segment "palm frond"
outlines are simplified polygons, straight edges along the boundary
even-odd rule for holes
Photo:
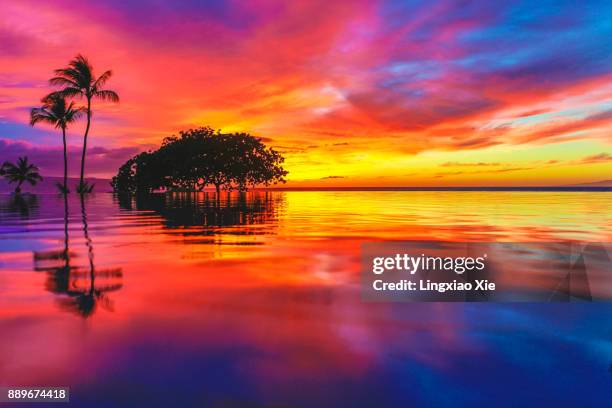
[[[83,108],[75,108],[74,102],[67,103],[66,98],[62,91],[57,91],[51,93],[43,98],[42,100],[44,104],[41,108],[35,108],[31,110],[30,123],[33,127],[37,122],[44,122],[55,125],[56,128],[65,128],[68,123],[72,123],[81,116],[83,112]]]
[[[111,90],[99,90],[95,92],[94,96],[101,100],[106,101],[117,103],[119,102],[119,97],[117,93]]]
[[[83,84],[87,84],[91,86],[93,77],[93,67],[89,62],[87,58],[80,54],[78,54],[69,64],[70,68],[68,69],[78,72],[78,78],[82,79],[79,82]]]
[[[4,167],[6,171],[13,171],[17,169],[17,166],[13,163],[7,161],[3,163],[3,169]]]
[[[95,184],[91,184],[85,181],[84,181],[81,183],[77,184],[76,189],[77,192],[81,194],[90,193],[93,191]]]
[[[75,65],[71,62],[68,67],[54,70],[56,77],[61,77],[77,83],[82,86],[87,78],[87,73],[82,72],[85,68],[81,66]]]
[[[86,57],[79,53],[76,56],[70,63],[71,66],[76,67],[83,68],[91,72],[93,71],[93,67],[89,61]]]
[[[14,174],[9,174],[5,175],[5,179],[6,177],[9,183],[10,184],[21,181],[20,180],[20,178],[18,175]]]
[[[65,122],[66,124],[71,123],[82,117],[85,113],[86,112],[86,108],[82,107],[75,107],[73,102],[72,101],[66,110],[65,118]]]
[[[86,91],[80,88],[70,87],[66,87],[60,91],[64,97],[71,98],[77,97],[81,97],[85,95]]]
[[[54,91],[41,98],[40,102],[46,105],[56,100],[61,97],[62,97],[62,95],[60,91]]]
[[[39,182],[43,180],[42,176],[41,176],[38,174],[33,174],[35,175],[28,176],[28,177],[25,181],[29,183],[30,185],[34,186]]]
[[[51,112],[47,111],[44,107],[40,108],[35,108],[31,109],[30,116],[30,125],[33,126],[38,122],[42,122],[54,125],[57,125],[58,121],[58,118],[54,116]]]
[[[92,88],[98,90],[110,79],[113,74],[111,70],[107,70],[95,80],[93,85]]]
[[[83,91],[91,89],[93,82],[93,69],[87,58],[86,58],[79,53],[74,59],[70,61],[67,67],[54,70],[55,76],[49,81],[51,85],[60,86],[67,88],[76,88]]]
[[[60,193],[64,194],[68,194],[70,192],[69,188],[62,183],[60,182],[56,182],[56,187],[60,192]]]
[[[77,88],[81,87],[77,79],[67,75],[62,75],[58,74],[58,71],[64,71],[62,70],[56,70],[56,76],[51,78],[48,83],[53,86],[72,87]]]
[[[35,172],[39,170],[39,169],[36,165],[32,164],[30,164],[26,167],[28,171]]]

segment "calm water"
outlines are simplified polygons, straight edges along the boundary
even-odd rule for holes
[[[108,194],[93,195],[82,202],[74,196],[66,203],[60,196],[0,196],[0,385],[69,385],[73,406],[274,406],[278,407],[377,406],[457,406],[460,400],[467,405],[514,406],[519,403],[609,407],[612,391],[612,304],[441,304],[363,303],[359,293],[359,247],[364,241],[385,240],[519,241],[559,241],[570,240],[612,242],[612,193],[494,192],[278,192],[223,196],[219,204],[212,195],[159,197],[137,200],[120,200]]]

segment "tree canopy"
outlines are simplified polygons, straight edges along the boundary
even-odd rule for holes
[[[6,178],[10,184],[18,183],[14,193],[20,193],[22,184],[26,181],[33,186],[43,179],[39,172],[39,168],[33,164],[29,163],[27,156],[19,157],[16,164],[7,161],[3,163],[0,169],[0,175]]]
[[[254,186],[284,183],[287,173],[282,166],[284,159],[281,154],[265,145],[262,140],[247,133],[221,134],[208,126],[181,132],[177,135],[165,138],[160,148],[154,151],[143,152],[130,159],[121,167],[111,183],[115,192],[150,192],[155,190],[176,191],[201,191],[207,186],[214,186],[217,191],[236,189],[242,191]]]

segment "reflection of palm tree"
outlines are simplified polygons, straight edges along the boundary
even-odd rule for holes
[[[28,194],[26,195],[16,194],[10,196],[5,204],[4,202],[0,203],[0,221],[3,213],[14,214],[18,214],[24,218],[28,218],[31,216],[32,212],[36,212],[39,208],[38,197],[37,195]]]
[[[81,196],[81,214],[85,241],[88,253],[88,268],[84,269],[72,266],[70,261],[75,255],[70,253],[69,246],[68,225],[69,221],[68,198],[64,194],[64,249],[59,251],[38,252],[34,254],[35,266],[35,271],[44,271],[49,274],[46,287],[50,292],[68,296],[59,300],[60,308],[86,318],[94,314],[99,303],[103,308],[112,311],[112,303],[105,293],[118,290],[123,286],[121,282],[122,272],[120,268],[96,270],[94,262],[94,248],[89,232],[84,196]],[[80,284],[83,277],[89,282],[85,287]],[[100,279],[105,280],[110,280],[109,284],[99,284]],[[60,265],[54,265],[53,261],[61,261]]]
[[[122,273],[120,269],[111,269],[96,271],[94,263],[94,250],[92,241],[89,232],[86,208],[85,205],[85,199],[83,195],[80,196],[81,208],[81,212],[85,241],[88,253],[89,273],[89,285],[88,289],[72,290],[67,291],[71,298],[64,300],[61,304],[64,309],[72,311],[85,318],[94,314],[98,303],[104,308],[112,311],[113,309],[111,300],[106,296],[106,292],[114,291],[120,289],[123,285],[120,283],[113,283],[106,285],[96,285],[96,277],[122,278]]]
[[[68,166],[67,161],[66,129],[68,124],[72,123],[82,115],[82,109],[75,108],[73,102],[67,104],[65,97],[57,93],[53,93],[42,99],[43,106],[39,108],[33,108],[31,111],[31,118],[30,123],[32,127],[39,122],[45,122],[54,126],[54,127],[62,130],[63,144],[64,171],[63,184],[60,189],[64,194],[68,193],[67,176],[67,170]]]
[[[68,67],[55,70],[56,77],[51,78],[50,84],[63,87],[58,93],[65,97],[81,97],[86,99],[87,103],[86,108],[87,122],[84,136],[80,175],[80,179],[78,190],[81,193],[85,193],[90,192],[93,186],[87,186],[84,181],[84,170],[88,135],[90,127],[92,111],[91,104],[93,99],[106,100],[113,102],[118,102],[119,100],[117,93],[111,90],[103,89],[104,84],[112,77],[112,71],[106,71],[96,78],[93,73],[93,68],[88,59],[79,54],[69,63]]]
[[[49,273],[48,279],[46,285],[46,289],[53,293],[62,294],[68,292],[70,281],[70,270],[71,272],[70,259],[71,255],[69,251],[69,216],[68,197],[64,193],[64,246],[63,250],[59,251],[35,252],[34,259],[40,263],[51,260],[59,260],[63,262],[56,266],[47,267],[41,266],[35,266],[35,271],[45,271]]]
[[[21,187],[24,182],[28,182],[33,186],[43,179],[39,172],[38,167],[28,162],[27,156],[18,158],[17,164],[8,162],[4,162],[0,170],[0,175],[4,176],[8,180],[9,184],[18,183],[14,193],[21,193]]]
[[[87,216],[85,206],[84,197],[81,195],[80,199],[83,230],[88,253],[89,271],[89,290],[76,296],[74,304],[75,304],[77,309],[84,318],[90,315],[94,312],[96,304],[96,298],[98,294],[95,289],[95,275],[94,256],[92,240],[89,235]]]

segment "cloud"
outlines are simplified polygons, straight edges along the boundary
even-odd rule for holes
[[[439,178],[451,176],[455,176],[467,174],[488,174],[505,173],[510,172],[532,170],[537,167],[504,167],[506,168],[496,169],[481,170],[471,171],[464,171],[442,172],[436,173],[434,176],[435,178]]]
[[[540,115],[545,113],[550,112],[550,108],[542,108],[538,109],[534,109],[523,112],[520,113],[515,116],[518,118],[524,118],[532,116]]]
[[[498,166],[501,164],[497,162],[446,162],[442,164],[439,166],[444,167],[473,167],[494,166]]]
[[[549,144],[578,138],[600,141],[608,137],[612,122],[609,101],[612,97],[611,75],[612,27],[601,23],[601,16],[612,12],[612,4],[603,2],[595,7],[578,7],[573,2],[538,5],[519,3],[433,1],[429,2],[296,0],[291,2],[247,1],[216,1],[146,2],[142,1],[74,2],[59,0],[45,2],[0,0],[3,22],[0,33],[0,120],[14,125],[27,123],[28,110],[49,90],[46,81],[54,69],[63,65],[79,51],[89,56],[98,72],[112,67],[115,75],[107,84],[121,95],[121,105],[94,103],[93,140],[113,151],[92,154],[92,170],[100,163],[114,165],[128,153],[117,145],[136,151],[146,144],[158,145],[163,137],[193,126],[206,125],[226,131],[247,131],[263,138],[266,143],[283,150],[292,174],[320,174],[333,163],[368,176],[376,162],[363,158],[338,164],[337,156],[366,149],[372,158],[384,156],[399,160],[404,156],[431,150],[446,152],[482,149],[493,146]],[[36,130],[29,130],[18,136],[33,141]],[[55,158],[56,150],[42,146],[40,152],[48,151]]]
[[[585,157],[580,160],[580,163],[586,164],[599,163],[604,163],[612,161],[612,155],[611,155],[607,153],[599,153],[601,154],[597,154]]]
[[[0,139],[1,161],[13,161],[22,156],[28,156],[29,161],[37,165],[40,169],[43,175],[56,176],[63,174],[63,154],[61,146],[41,147],[25,142]],[[93,146],[89,148],[86,160],[86,171],[89,176],[107,177],[115,173],[118,168],[128,159],[143,149],[136,147],[110,148]],[[68,148],[69,176],[78,176],[82,150],[78,146]]]
[[[558,139],[562,138],[567,140],[567,136],[579,132],[584,132],[603,127],[608,128],[612,122],[612,110],[610,110],[588,116],[582,119],[570,120],[565,120],[560,123],[553,123],[540,130],[536,130],[525,135],[519,138],[519,143],[539,142],[546,141],[546,139]]]

